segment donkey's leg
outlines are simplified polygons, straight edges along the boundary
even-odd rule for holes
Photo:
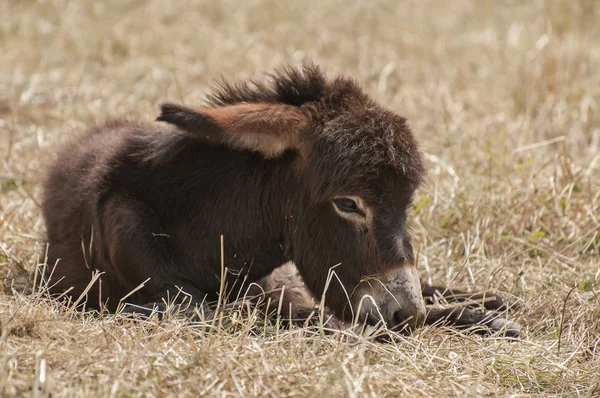
[[[319,309],[313,296],[306,286],[293,263],[289,262],[277,268],[270,274],[257,282],[264,293],[266,299],[270,298],[270,310],[281,308],[280,316],[284,321],[290,319],[295,325],[304,325],[308,319],[315,321],[319,319]],[[329,312],[325,312],[325,316],[326,326],[336,329],[343,329],[343,323],[334,318]]]
[[[167,288],[153,296],[150,300],[141,305],[129,303],[125,303],[119,314],[133,314],[142,316],[148,318],[156,314],[161,320],[170,310],[172,315],[177,315],[192,321],[202,321],[214,319],[214,310],[209,307],[208,303],[198,300],[205,295],[192,286],[183,285],[172,289]],[[173,290],[179,291],[173,295]]]
[[[517,309],[521,307],[521,303],[517,301],[513,301],[506,298],[504,294],[496,292],[472,293],[462,290],[449,288],[438,286],[432,286],[422,282],[422,288],[424,299],[429,303],[434,302],[434,296],[442,296],[447,302],[464,302],[468,301],[477,304],[482,305],[488,310],[498,310],[502,311],[510,309]]]
[[[139,313],[149,316],[154,310],[163,311],[167,308],[165,302],[173,302],[181,307],[198,305],[205,295],[196,290],[182,275],[182,268],[174,261],[168,236],[164,234],[156,215],[142,203],[120,196],[114,196],[104,204],[102,218],[102,236],[106,251],[105,271],[113,284],[119,284],[119,289],[109,285],[107,291],[118,296],[112,297],[113,309],[121,298],[142,283],[145,285],[128,300],[135,305],[126,306],[126,312]],[[134,304],[144,304],[139,307]]]
[[[280,316],[284,318],[299,319],[308,317],[316,309],[316,304],[312,296],[304,284],[295,267],[292,263],[287,263],[277,268],[270,274],[257,282],[270,300],[270,306],[273,308],[281,308]]]
[[[425,322],[426,325],[443,326],[452,326],[461,329],[473,329],[479,332],[500,332],[505,334],[505,336],[518,338],[520,335],[520,327],[517,323],[511,322],[506,319],[499,316],[474,309],[465,307],[451,308],[435,308],[428,306]]]

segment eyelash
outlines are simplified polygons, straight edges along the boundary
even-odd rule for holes
[[[338,209],[340,211],[347,213],[356,213],[365,216],[364,212],[360,208],[357,203],[353,200],[348,198],[337,198],[333,200],[334,204]]]

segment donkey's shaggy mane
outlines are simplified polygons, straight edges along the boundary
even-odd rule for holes
[[[287,66],[278,72],[267,74],[268,78],[263,81],[253,80],[231,83],[221,80],[207,99],[208,105],[216,107],[249,102],[278,103],[300,106],[306,103],[320,100],[328,85],[327,78],[317,65],[307,64],[300,67]]]
[[[323,155],[327,159],[334,157],[338,168],[343,169],[345,163],[351,163],[347,166],[352,169],[352,164],[360,164],[363,171],[377,173],[384,167],[391,167],[406,177],[407,188],[412,191],[421,184],[425,171],[424,161],[413,136],[404,118],[382,108],[368,96],[354,79],[346,77],[338,77],[329,80],[317,65],[310,63],[298,67],[288,66],[277,72],[266,74],[267,78],[260,81],[252,79],[235,83],[222,80],[207,98],[207,106],[212,107],[229,106],[244,103],[273,103],[297,106],[305,108],[307,115],[314,121],[326,121],[329,128],[319,129],[316,139],[323,143],[328,142],[337,148],[343,148],[346,156],[336,158],[335,154]],[[324,169],[332,170],[333,165],[324,166]]]

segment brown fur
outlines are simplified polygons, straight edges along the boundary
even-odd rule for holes
[[[258,281],[286,262],[294,261],[311,295],[303,292],[282,304],[300,302],[300,308],[323,293],[330,268],[336,266],[337,279],[329,286],[326,303],[340,319],[346,317],[347,297],[365,276],[377,275],[389,269],[413,263],[413,254],[405,220],[414,193],[426,172],[421,152],[404,118],[377,105],[349,78],[326,79],[317,67],[309,66],[272,75],[268,83],[222,84],[211,96],[207,107],[196,109],[164,104],[158,120],[167,124],[143,125],[127,122],[110,122],[91,131],[61,151],[46,180],[43,213],[46,221],[50,265],[57,264],[49,284],[52,293],[61,293],[72,287],[70,294],[77,297],[87,285],[94,270],[103,271],[101,293],[97,284],[88,294],[88,306],[115,309],[119,300],[147,279],[146,286],[128,299],[138,305],[174,296],[180,287],[199,301],[216,299],[220,281],[220,235],[224,235],[224,262],[230,272],[226,280],[229,289],[245,277],[248,283]],[[342,194],[360,197],[371,208],[372,220],[368,227],[359,227],[335,214],[331,200]],[[282,285],[276,280],[262,279],[263,284]]]

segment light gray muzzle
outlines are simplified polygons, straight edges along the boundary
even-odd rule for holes
[[[413,328],[423,322],[425,315],[425,307],[419,277],[415,266],[411,264],[406,264],[394,268],[379,276],[365,278],[354,292],[352,299],[355,316],[360,323],[367,318],[371,322],[384,321],[388,328],[400,329],[406,326]]]

